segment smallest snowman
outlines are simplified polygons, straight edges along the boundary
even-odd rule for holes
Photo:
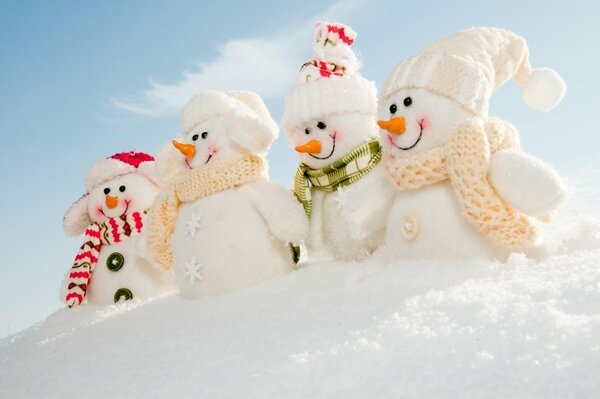
[[[79,305],[86,299],[88,303],[99,304],[110,304],[135,298],[146,298],[160,295],[174,289],[174,284],[163,279],[158,267],[154,267],[141,258],[137,252],[137,242],[143,229],[148,210],[160,189],[155,177],[154,157],[140,152],[125,152],[116,154],[93,165],[86,175],[86,185],[87,191],[67,212],[64,218],[64,229],[66,234],[74,236],[84,234],[84,242],[76,256],[63,288],[63,299],[70,308]]]

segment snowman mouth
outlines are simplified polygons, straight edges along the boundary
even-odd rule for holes
[[[388,134],[388,142],[394,147],[401,150],[405,151],[409,150],[413,148],[419,143],[422,138],[423,132],[423,120],[419,121],[416,122],[419,124],[420,130],[419,134],[415,142],[411,145],[407,147],[402,147],[397,145],[394,140],[394,139],[395,138]]]
[[[206,164],[212,159],[213,155],[211,154],[210,153],[207,159],[204,164]]]
[[[190,170],[192,169],[191,165],[189,163],[188,159],[186,158],[185,157],[184,161],[187,166]]]
[[[127,212],[131,202],[131,200],[127,201],[126,199],[125,202],[126,206],[125,209],[119,217],[126,215]],[[108,218],[110,217],[106,215],[103,209],[104,208],[100,208],[99,210],[102,215]]]
[[[331,152],[325,157],[319,157],[312,154],[308,154],[312,157],[316,159],[323,160],[330,158],[333,154],[335,150],[337,132],[334,132],[332,136],[331,134],[330,136],[332,139],[332,143],[333,141]]]

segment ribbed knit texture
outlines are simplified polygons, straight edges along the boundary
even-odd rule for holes
[[[496,151],[519,148],[518,134],[514,126],[495,117],[484,122],[479,117],[458,126],[455,132],[444,145],[435,148],[405,159],[387,156],[385,162],[386,168],[401,190],[415,189],[449,179],[465,216],[483,233],[499,245],[510,248],[523,247],[533,244],[537,236],[537,229],[528,217],[517,212],[500,197],[488,181],[488,175],[490,155]]]
[[[209,196],[213,194],[256,181],[267,176],[267,164],[260,156],[245,154],[223,160],[215,161],[213,165],[209,165],[194,169],[175,179],[173,183],[164,188],[159,194],[150,211],[151,218],[148,229],[148,246],[153,255],[164,269],[172,269],[172,252],[170,244],[170,240],[174,232],[179,206],[183,203],[195,201]]]

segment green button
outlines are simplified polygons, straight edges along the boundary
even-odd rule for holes
[[[107,257],[106,263],[106,267],[111,271],[115,272],[120,270],[124,265],[125,261],[124,262],[124,257],[121,253],[115,252],[111,254]]]
[[[122,299],[127,300],[125,301],[130,300],[134,297],[132,293],[129,289],[125,288],[120,288],[115,292],[114,297],[114,302],[116,303],[120,301]]]

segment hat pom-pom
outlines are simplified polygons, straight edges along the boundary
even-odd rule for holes
[[[357,37],[357,33],[348,26],[340,23],[318,22],[315,28],[314,44],[315,58],[317,60],[342,66],[351,72],[355,72],[359,67],[357,58],[351,47]]]
[[[541,68],[533,70],[526,84],[522,87],[523,99],[526,104],[535,110],[541,112],[545,112],[549,111],[558,105],[563,98],[566,92],[566,83],[558,73],[552,69],[548,68]]]

